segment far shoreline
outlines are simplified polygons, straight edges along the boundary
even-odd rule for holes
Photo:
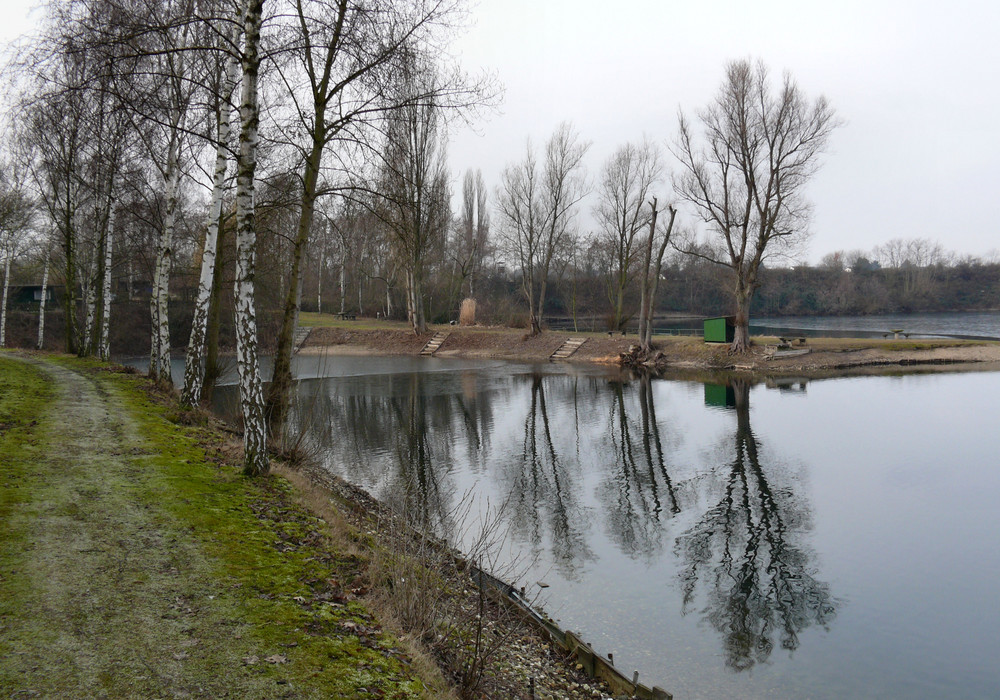
[[[754,335],[752,352],[745,355],[730,355],[727,344],[707,343],[699,336],[654,336],[653,345],[657,361],[649,368],[662,373],[726,372],[762,376],[790,376],[820,377],[864,373],[914,373],[932,370],[965,371],[1000,371],[1000,341],[946,339],[812,338],[793,342],[790,348],[780,348],[780,338]],[[405,323],[371,319],[341,321],[331,315],[303,314],[302,325],[312,329],[298,351],[302,355],[418,355],[437,332],[447,336],[433,356],[479,359],[498,359],[534,363],[547,361],[570,338],[586,338],[582,346],[561,362],[623,366],[623,356],[639,344],[635,335],[549,330],[530,338],[525,330],[506,327],[431,325],[427,334],[414,334]]]

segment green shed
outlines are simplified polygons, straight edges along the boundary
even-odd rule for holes
[[[704,342],[730,343],[734,341],[734,331],[735,317],[730,316],[704,319]]]

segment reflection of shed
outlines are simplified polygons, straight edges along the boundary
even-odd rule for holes
[[[732,408],[736,406],[734,388],[730,385],[723,385],[706,383],[704,386],[704,397],[705,405],[711,407]]]
[[[709,318],[704,320],[704,342],[732,343],[734,339],[735,317],[730,316],[724,317]]]

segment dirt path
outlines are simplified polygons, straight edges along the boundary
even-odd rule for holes
[[[322,694],[297,684],[301,675],[338,672],[328,653],[311,669],[295,635],[281,638],[256,613],[247,614],[247,598],[261,598],[265,607],[274,594],[242,591],[243,583],[219,574],[226,567],[205,545],[205,535],[164,506],[164,473],[153,465],[162,455],[154,454],[123,397],[115,395],[115,386],[94,373],[38,360],[28,360],[48,378],[50,399],[6,426],[6,437],[0,431],[0,475],[5,492],[0,518],[3,568],[0,572],[0,684],[3,697],[308,697]],[[411,692],[375,690],[381,671],[370,674],[372,694],[367,695],[365,673],[360,669],[349,690],[338,691],[341,697],[411,697]],[[349,667],[375,665],[358,658]],[[389,667],[382,679],[400,671]]]

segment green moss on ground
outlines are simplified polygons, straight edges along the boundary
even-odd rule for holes
[[[383,632],[364,604],[360,561],[330,550],[322,521],[294,503],[288,484],[276,477],[247,481],[221,448],[219,435],[203,425],[183,426],[170,421],[180,415],[171,401],[151,401],[145,379],[72,358],[17,360],[0,356],[0,624],[0,688],[52,695],[131,697],[177,694],[248,697],[419,697],[428,695],[392,636]]]

